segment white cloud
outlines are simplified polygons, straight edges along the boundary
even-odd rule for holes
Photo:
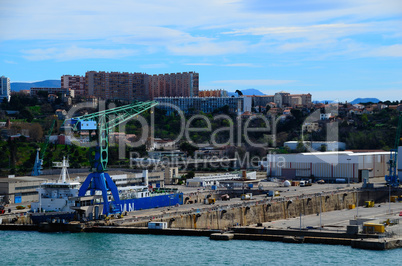
[[[212,81],[212,83],[241,86],[270,86],[286,84],[294,82],[297,82],[294,80],[278,80],[260,79],[257,79],[253,80],[222,80]]]
[[[11,64],[19,64],[15,62],[10,60],[4,60],[4,63]]]
[[[25,54],[23,57],[29,60],[35,61],[44,60],[50,60],[67,61],[79,59],[90,59],[111,58],[109,59],[131,56],[138,54],[137,50],[123,49],[102,49],[84,48],[74,46],[67,48],[63,49],[57,48],[35,49],[21,51]]]
[[[206,56],[217,55],[238,53],[242,53],[246,52],[246,47],[247,47],[245,42],[235,41],[230,41],[228,42],[202,42],[191,44],[187,44],[175,46],[168,46],[168,50],[172,53],[176,55],[197,56]]]
[[[367,56],[378,57],[402,57],[402,44],[394,44],[396,45],[385,46],[381,46],[383,47],[376,48],[366,54]]]

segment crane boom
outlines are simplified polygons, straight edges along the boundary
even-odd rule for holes
[[[395,140],[394,149],[390,150],[389,171],[389,175],[385,176],[386,183],[391,186],[395,187],[399,186],[400,181],[398,177],[397,168],[398,146],[399,147],[400,138],[402,127],[402,114],[400,114],[398,122],[396,136]]]
[[[49,142],[50,136],[53,131],[53,130],[56,120],[54,119],[52,123],[51,127],[46,138],[46,140],[42,149],[42,152],[40,155],[40,151],[41,149],[38,148],[33,170],[31,175],[34,176],[38,176],[42,174],[41,170],[42,168],[43,162],[46,152]]]
[[[91,195],[95,195],[95,191],[102,191],[103,203],[103,213],[106,214],[120,212],[119,206],[120,202],[118,191],[116,186],[110,176],[106,173],[108,160],[109,131],[121,124],[135,117],[141,113],[156,106],[158,103],[153,101],[145,102],[137,101],[131,104],[101,111],[69,119],[64,122],[70,124],[72,131],[89,131],[90,141],[97,141],[97,145],[92,152],[91,165],[93,172],[89,174],[79,190],[79,196],[85,196],[86,192],[89,191]],[[111,191],[116,205],[114,206],[109,202],[108,191]],[[91,133],[95,131],[95,136]]]

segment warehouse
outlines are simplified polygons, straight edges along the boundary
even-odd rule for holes
[[[46,179],[42,178],[28,176],[20,177],[15,177],[11,176],[8,178],[0,178],[0,195],[2,195],[5,203],[16,203],[29,202],[38,199],[38,195],[37,188],[39,188],[40,184],[46,181]]]
[[[387,162],[389,161],[390,152],[366,152],[356,153],[349,151],[343,152],[320,152],[292,154],[282,154],[268,155],[266,164],[267,168],[267,175],[270,177],[280,177],[286,179],[298,179],[302,178],[323,179],[329,182],[341,181],[348,182],[362,182],[364,175],[368,173],[368,178],[379,177],[384,177],[388,172]]]

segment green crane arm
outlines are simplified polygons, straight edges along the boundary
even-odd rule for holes
[[[139,114],[157,105],[158,103],[153,101],[145,102],[137,102],[127,105],[110,109],[97,112],[90,114],[76,117],[71,120],[78,120],[73,122],[72,127],[72,131],[78,131],[83,130],[79,128],[80,122],[89,121],[95,121],[104,123],[104,128],[109,130],[119,125],[120,124],[125,122]]]
[[[131,104],[97,112],[90,114],[69,119],[69,122],[73,131],[81,131],[86,130],[90,131],[90,139],[91,137],[91,132],[95,130],[98,144],[94,154],[94,158],[92,158],[92,168],[96,169],[97,172],[102,172],[107,169],[108,157],[108,139],[109,131],[119,125],[129,120],[143,112],[157,105],[158,103],[153,101],[145,102],[140,102],[138,101]]]

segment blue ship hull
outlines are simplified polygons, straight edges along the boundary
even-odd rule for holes
[[[183,204],[183,193],[174,193],[165,195],[160,195],[149,197],[139,198],[124,200],[120,200],[120,212],[129,211],[142,210],[146,209],[157,208],[161,207],[174,206],[178,204],[181,205]]]

